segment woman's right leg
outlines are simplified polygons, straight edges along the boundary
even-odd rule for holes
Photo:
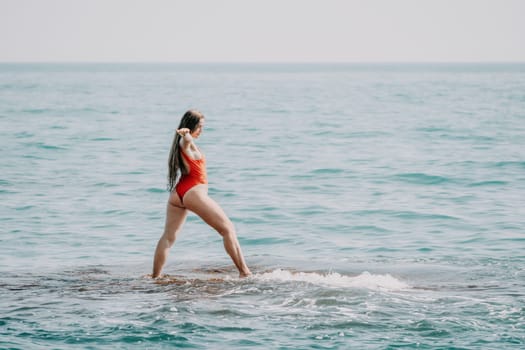
[[[173,245],[176,239],[177,235],[180,231],[187,217],[187,210],[180,200],[175,190],[170,195],[167,205],[165,228],[163,234],[159,240],[156,249],[154,258],[152,278],[155,278],[159,276],[166,261],[170,249]]]

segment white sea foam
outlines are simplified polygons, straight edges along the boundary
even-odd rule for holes
[[[401,290],[411,288],[408,284],[395,278],[389,274],[380,275],[376,274],[372,274],[366,271],[356,276],[352,276],[342,275],[336,272],[332,272],[324,274],[313,272],[296,272],[287,270],[277,269],[273,271],[255,275],[254,278],[266,281],[281,281],[286,282],[291,281],[304,282],[319,285],[340,288],[363,288],[375,290],[389,291]]]

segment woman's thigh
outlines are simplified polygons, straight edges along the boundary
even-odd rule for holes
[[[203,219],[205,222],[216,230],[221,234],[223,234],[232,229],[232,223],[218,203],[208,196],[206,187],[199,188],[196,186],[186,193],[184,197],[184,203],[185,207],[193,212]]]
[[[165,233],[173,238],[176,233],[181,228],[185,221],[187,216],[187,209],[183,206],[181,201],[176,192],[174,190],[170,195],[167,205],[166,218],[165,229]]]

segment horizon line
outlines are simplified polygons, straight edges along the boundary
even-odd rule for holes
[[[101,60],[87,61],[18,61],[0,61],[0,64],[190,64],[195,65],[204,64],[229,64],[233,65],[252,64],[293,64],[297,65],[320,64],[341,64],[370,65],[379,64],[377,65],[396,64],[525,64],[525,60],[491,61],[412,61],[116,61],[105,61]]]

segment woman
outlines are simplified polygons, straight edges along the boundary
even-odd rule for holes
[[[153,278],[159,277],[168,255],[169,250],[172,246],[186,219],[189,209],[200,217],[223,237],[224,247],[239,271],[239,276],[244,278],[252,274],[246,264],[232,223],[218,204],[208,196],[208,192],[206,166],[204,154],[199,150],[194,142],[202,132],[205,118],[199,111],[189,110],[184,115],[176,132],[169,157],[169,186],[170,194],[167,206],[166,222],[164,232],[159,241],[156,248],[153,267]],[[181,174],[180,179],[177,181],[179,171]]]

